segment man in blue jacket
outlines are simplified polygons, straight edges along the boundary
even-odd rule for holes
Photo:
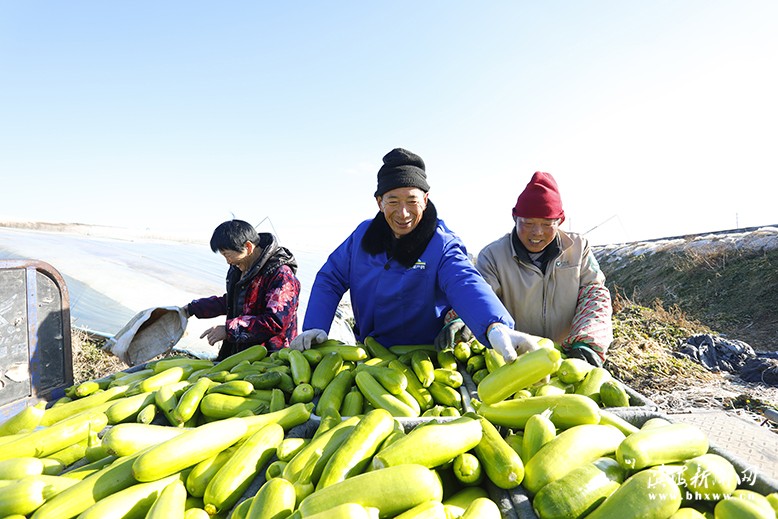
[[[355,337],[362,342],[369,335],[385,346],[404,344],[432,343],[444,327],[447,314],[455,313],[482,343],[493,347],[511,363],[519,353],[539,347],[531,336],[513,330],[514,320],[472,264],[462,242],[437,216],[435,207],[429,200],[425,165],[420,156],[398,147],[384,156],[375,196],[379,211],[373,219],[364,221],[329,257],[315,278],[305,315],[302,332],[289,346],[301,350],[325,341],[341,297],[349,290],[355,318]]]

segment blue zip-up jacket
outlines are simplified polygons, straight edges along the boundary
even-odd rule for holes
[[[462,241],[435,216],[431,239],[414,264],[408,268],[395,259],[389,258],[387,252],[369,253],[362,246],[363,238],[373,220],[365,221],[332,253],[315,278],[305,316],[302,330],[317,329],[329,331],[336,309],[344,294],[349,291],[355,319],[355,335],[360,343],[369,335],[386,347],[401,344],[431,344],[443,326],[446,313],[452,307],[481,343],[488,345],[485,334],[490,323],[500,322],[513,329],[514,320],[471,262]]]

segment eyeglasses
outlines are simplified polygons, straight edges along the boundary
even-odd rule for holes
[[[536,219],[535,221],[531,221],[531,219],[519,217],[517,220],[517,225],[523,229],[531,230],[537,227],[544,231],[550,231],[558,228],[560,222],[559,219],[548,220],[546,219]]]

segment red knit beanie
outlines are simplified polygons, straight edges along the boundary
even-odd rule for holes
[[[541,172],[535,172],[532,178],[518,198],[512,212],[514,217],[558,219],[563,222],[565,218],[560,195],[556,181],[549,173]]]

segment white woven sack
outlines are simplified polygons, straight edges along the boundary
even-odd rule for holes
[[[141,364],[170,351],[186,332],[187,318],[182,308],[171,306],[149,308],[138,313],[118,332],[103,345],[102,349],[111,353],[130,366]]]

